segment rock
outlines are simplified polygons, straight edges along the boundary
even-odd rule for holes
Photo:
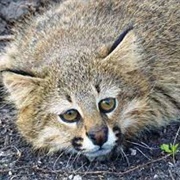
[[[75,175],[73,179],[74,180],[82,180],[82,177],[79,175]]]
[[[71,180],[73,179],[73,175],[69,175],[68,179],[69,177],[69,180]]]

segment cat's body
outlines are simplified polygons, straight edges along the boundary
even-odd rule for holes
[[[166,125],[172,120],[177,120],[180,116],[180,13],[178,0],[160,1],[151,0],[135,1],[131,0],[125,1],[114,0],[110,1],[97,0],[68,0],[45,13],[33,19],[27,24],[17,30],[15,41],[11,43],[2,57],[0,63],[4,85],[10,94],[10,98],[15,104],[18,110],[17,126],[23,136],[37,148],[46,148],[51,151],[66,150],[80,152],[88,157],[95,157],[108,154],[117,146],[122,146],[124,138],[130,138],[136,136],[143,130]]]

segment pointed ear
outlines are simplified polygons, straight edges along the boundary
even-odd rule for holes
[[[20,71],[15,71],[9,70],[7,71],[3,71],[2,75],[3,83],[8,92],[9,94],[10,92],[10,100],[12,101],[16,104],[17,108],[21,107],[25,102],[27,106],[27,104],[31,102],[29,101],[28,103],[29,98],[33,95],[40,85],[42,83],[43,79],[34,77],[32,74],[30,74]]]
[[[141,58],[140,53],[140,48],[139,48],[136,36],[133,31],[134,30],[130,30],[124,37],[122,40],[112,51],[102,62],[104,63],[113,64],[117,66],[125,72],[130,72],[140,67],[139,62]]]

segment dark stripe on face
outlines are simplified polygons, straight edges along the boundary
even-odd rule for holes
[[[160,93],[166,97],[168,101],[169,100],[177,109],[180,109],[180,103],[176,101],[176,99],[168,94],[168,91],[164,89],[161,87],[157,87],[153,88],[156,89],[154,90]]]
[[[19,75],[26,76],[35,77],[35,75],[34,74],[30,72],[26,72],[22,70],[12,69],[7,69],[0,72],[11,72]]]
[[[97,92],[100,93],[100,88],[99,84],[95,86]]]
[[[159,107],[161,107],[159,110],[163,115],[165,110],[166,111],[167,108],[166,105],[163,105],[165,104],[158,99],[154,97],[152,97],[151,100],[155,102]],[[155,116],[156,116],[154,112],[152,110],[151,113],[152,114]]]
[[[72,101],[71,97],[68,95],[66,95],[66,99],[71,103]]]

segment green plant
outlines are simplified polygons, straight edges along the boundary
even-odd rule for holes
[[[175,162],[175,156],[177,153],[178,151],[179,153],[179,144],[178,143],[176,144],[169,143],[171,144],[163,144],[160,146],[161,150],[167,153],[168,154],[173,156],[173,162]]]

